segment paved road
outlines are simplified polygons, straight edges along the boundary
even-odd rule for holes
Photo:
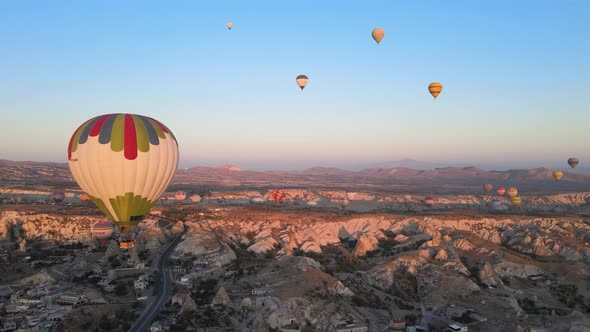
[[[142,332],[146,331],[164,304],[166,304],[171,296],[172,287],[171,280],[172,279],[170,271],[166,269],[167,263],[171,253],[178,243],[179,243],[182,236],[186,231],[185,231],[176,236],[175,238],[162,255],[158,257],[157,265],[157,269],[160,273],[160,291],[158,295],[154,297],[151,297],[148,305],[134,324],[129,330],[129,332]]]

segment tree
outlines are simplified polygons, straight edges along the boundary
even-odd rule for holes
[[[128,291],[126,286],[125,284],[120,282],[115,286],[114,291],[117,296],[122,296],[127,295]]]

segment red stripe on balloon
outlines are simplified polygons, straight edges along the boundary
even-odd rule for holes
[[[105,115],[100,118],[91,129],[89,133],[89,136],[94,137],[98,135],[99,135],[100,131],[101,130],[104,123],[109,117],[111,115]]]
[[[131,160],[135,160],[138,154],[136,130],[134,121],[131,115],[125,114],[124,139],[124,155],[126,159]]]

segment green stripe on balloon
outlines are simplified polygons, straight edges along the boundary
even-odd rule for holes
[[[114,218],[112,214],[110,212],[106,205],[102,200],[102,199],[89,195],[90,200],[107,216],[110,220],[114,220]]]
[[[156,121],[150,118],[147,118],[150,123],[151,123],[157,134],[161,139],[165,139],[165,135],[163,131],[159,125],[155,122]]]
[[[124,148],[124,114],[118,114],[115,119],[111,133],[111,149],[116,152],[121,152]]]
[[[115,221],[123,223],[131,221],[132,217],[143,216],[147,214],[153,205],[153,203],[146,198],[139,195],[135,195],[131,192],[129,192],[124,194],[124,196],[117,196],[114,198],[109,198],[109,202],[110,202],[116,215]]]
[[[72,145],[71,151],[73,152],[77,149],[80,138],[81,135],[85,128],[91,123],[93,119],[90,119],[80,126],[76,132],[76,133],[73,140]]]
[[[134,115],[132,115],[132,116],[136,130],[137,144],[137,149],[141,152],[148,152],[150,148],[150,144],[149,140],[148,133],[143,122],[138,116]]]

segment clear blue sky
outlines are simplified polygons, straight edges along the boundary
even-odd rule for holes
[[[566,157],[576,156],[590,164],[590,96],[588,81],[590,77],[590,1],[315,1],[0,1],[0,159],[66,162],[66,148],[72,132],[86,119],[103,113],[126,112],[150,115],[170,127],[180,143],[181,167],[230,163],[250,169],[298,169],[315,165],[347,167],[403,158],[504,167],[564,166]],[[434,80],[443,83],[445,89],[435,102],[426,88]],[[379,46],[371,39],[371,30],[382,26],[386,35]],[[301,92],[294,81],[298,73],[310,76],[308,87]],[[235,25],[230,32],[225,25],[230,21]]]

